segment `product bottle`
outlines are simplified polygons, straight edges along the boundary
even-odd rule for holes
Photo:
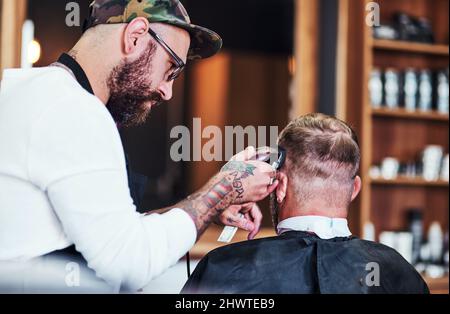
[[[380,70],[375,68],[376,69],[373,69],[371,73],[371,77],[369,83],[369,87],[370,99],[371,103],[374,108],[378,108],[381,107],[383,99],[383,90],[382,75]]]
[[[420,252],[423,236],[423,225],[422,214],[421,210],[417,209],[411,209],[408,214],[409,226],[409,230],[412,234],[413,239],[412,250],[412,265],[416,264],[420,258]]]
[[[422,70],[420,74],[419,83],[419,107],[421,111],[430,111],[432,107],[432,99],[433,95],[432,82],[431,75],[430,71],[426,70]]]
[[[412,69],[408,69],[405,73],[404,82],[404,99],[405,109],[409,111],[415,111],[417,107],[417,103],[418,85],[416,72]]]
[[[433,264],[440,264],[442,260],[443,252],[443,240],[444,242],[442,228],[438,222],[433,222],[430,227],[428,234],[428,239],[430,247],[430,259]]]
[[[387,69],[385,73],[385,80],[384,89],[386,106],[389,108],[398,108],[399,104],[399,94],[400,90],[399,83],[399,77],[398,72],[394,69]]]
[[[437,104],[438,110],[440,113],[447,114],[449,113],[449,85],[448,76],[446,72],[444,71],[440,71],[437,75]]]

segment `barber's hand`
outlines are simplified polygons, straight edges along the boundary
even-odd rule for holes
[[[236,227],[250,232],[248,236],[248,240],[252,240],[260,230],[262,220],[263,216],[260,209],[256,203],[248,203],[240,205],[233,205],[226,209],[218,218],[221,224],[228,226]]]
[[[276,180],[276,171],[267,163],[250,159],[255,158],[256,152],[253,147],[250,147],[235,156],[222,168],[221,173],[226,177],[228,181],[232,183],[233,188],[237,193],[236,197],[231,203],[231,205],[239,205],[251,202],[255,203],[265,198],[277,188],[279,182]]]
[[[245,205],[248,203],[255,203],[265,198],[277,188],[276,172],[268,163],[248,159],[256,159],[256,153],[263,154],[258,149],[258,153],[252,146],[243,152],[234,156],[232,160],[226,164],[220,172],[210,180],[204,187],[175,206],[184,210],[190,215],[194,222],[197,230],[197,237],[201,236],[211,222],[216,221],[223,214],[230,218],[243,210],[247,221],[244,222],[245,229],[251,231],[249,237],[253,237],[259,231],[261,220],[260,210],[253,205]],[[232,224],[242,224],[242,220],[238,220]]]

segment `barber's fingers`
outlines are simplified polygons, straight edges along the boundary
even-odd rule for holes
[[[237,154],[230,159],[230,161],[247,161],[253,159],[256,155],[256,150],[253,146],[249,146],[243,151]]]
[[[277,176],[277,172],[272,166],[265,162],[260,161],[256,161],[250,160],[252,161],[248,161],[245,163],[252,166],[258,171],[252,171],[255,173],[257,172],[261,174],[271,176],[269,177],[274,178]]]
[[[221,218],[222,222],[226,225],[236,227],[251,232],[254,230],[255,226],[253,222],[249,219],[245,218],[245,215],[243,216],[239,214],[236,214],[231,211],[225,211]]]
[[[260,230],[263,217],[263,216],[259,207],[257,204],[254,204],[250,212],[246,214],[246,218],[252,220],[252,221],[254,225],[254,229],[250,233],[248,236],[248,240],[252,240],[257,234]]]
[[[264,147],[260,147],[257,149],[257,153],[262,154],[266,154],[277,153],[277,150],[271,147],[265,146]]]
[[[230,226],[237,227],[241,229],[245,230],[249,232],[248,238],[249,240],[253,239],[260,230],[263,217],[260,209],[257,204],[251,202],[240,205],[233,205],[228,208],[224,211],[220,217],[221,222],[225,225]]]
[[[237,216],[241,214],[245,215],[246,214],[250,212],[253,208],[255,204],[256,203],[251,202],[247,202],[249,203],[242,204],[238,207],[235,208],[238,210],[233,213]]]
[[[250,232],[248,236],[249,240],[253,239],[260,230],[263,217],[262,213],[259,207],[256,203],[245,203],[241,207],[238,213],[232,210],[229,211],[229,215],[228,217],[230,221],[234,221],[236,227],[243,229]],[[237,207],[233,208],[237,210]]]
[[[267,187],[267,194],[270,194],[276,190],[279,185],[280,181],[276,180],[273,183]]]

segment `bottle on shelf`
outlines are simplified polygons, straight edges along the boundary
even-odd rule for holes
[[[428,70],[422,70],[421,72],[420,70],[419,83],[419,109],[426,112],[430,111],[432,108],[433,89],[431,72]]]
[[[441,175],[441,180],[449,182],[449,154],[446,154],[446,155],[443,160],[442,164]]]
[[[383,90],[382,73],[380,69],[376,68],[374,68],[371,73],[371,77],[369,81],[369,87],[370,101],[373,107],[375,108],[379,108],[382,106],[383,98]]]
[[[445,71],[439,71],[437,75],[437,86],[436,90],[437,96],[437,111],[443,114],[449,114],[449,84],[448,69]]]
[[[404,76],[404,87],[403,91],[404,97],[404,101],[405,109],[409,111],[415,111],[417,108],[417,101],[418,89],[419,91],[418,85],[417,74],[415,70],[411,68],[410,68],[405,71]]]
[[[437,145],[429,145],[423,150],[422,154],[422,172],[423,178],[427,181],[435,181],[439,180],[441,173],[442,167],[441,167],[444,155],[444,147]]]
[[[384,91],[385,97],[386,106],[389,108],[394,109],[399,107],[400,85],[400,79],[399,74],[397,70],[392,68],[386,69],[384,77],[385,77]]]
[[[411,264],[412,262],[413,237],[413,235],[409,232],[384,231],[380,233],[379,239],[381,244],[388,246],[394,249],[401,255]]]
[[[372,222],[367,222],[364,224],[363,233],[363,239],[369,241],[375,241],[375,228]]]
[[[409,229],[412,235],[412,256],[411,260],[413,265],[419,262],[420,256],[420,251],[422,243],[423,237],[423,224],[422,211],[419,209],[412,209],[408,211]]]
[[[429,228],[428,237],[430,248],[430,259],[433,264],[439,264],[442,262],[444,237],[441,226],[438,222],[433,222]]]

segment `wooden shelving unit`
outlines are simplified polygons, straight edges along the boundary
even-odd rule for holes
[[[386,50],[407,52],[411,53],[424,54],[436,55],[445,56],[449,56],[449,45],[437,45],[417,43],[406,42],[402,41],[386,40],[377,40],[379,39],[373,41],[373,48],[379,50]]]
[[[402,186],[423,187],[438,187],[449,188],[449,182],[441,180],[435,181],[427,181],[421,178],[399,177],[393,180],[379,179],[380,178],[375,179],[371,178],[369,182],[373,185],[377,185],[398,186]]]
[[[425,120],[440,121],[448,123],[449,119],[449,115],[440,113],[435,111],[426,112],[418,111],[408,111],[403,108],[395,109],[388,109],[383,107],[381,108],[372,108],[371,111],[372,116],[376,117],[387,118],[399,118],[404,119]]]
[[[413,16],[425,16],[431,21],[437,44],[429,44],[373,39],[371,27],[366,24],[365,9],[370,0],[343,0],[341,11],[347,14],[347,21],[339,31],[340,36],[339,49],[342,53],[338,58],[339,79],[338,100],[338,115],[353,125],[360,138],[362,157],[361,164],[362,190],[358,201],[351,210],[350,218],[353,230],[358,230],[361,236],[364,225],[370,221],[374,224],[377,238],[381,231],[395,231],[408,229],[407,213],[412,209],[421,210],[423,217],[425,235],[433,221],[438,221],[445,233],[449,228],[449,183],[443,181],[429,182],[419,178],[398,177],[394,180],[373,179],[369,177],[370,168],[374,165],[379,165],[385,157],[394,157],[403,162],[409,162],[417,159],[421,151],[428,145],[441,145],[448,154],[449,148],[449,115],[436,112],[409,111],[402,109],[373,108],[370,102],[368,85],[372,68],[395,68],[402,71],[408,68],[438,70],[446,69],[449,65],[449,0],[378,0],[382,23],[388,23],[396,12],[404,12]],[[448,292],[448,277],[439,279],[427,279],[433,293]]]

